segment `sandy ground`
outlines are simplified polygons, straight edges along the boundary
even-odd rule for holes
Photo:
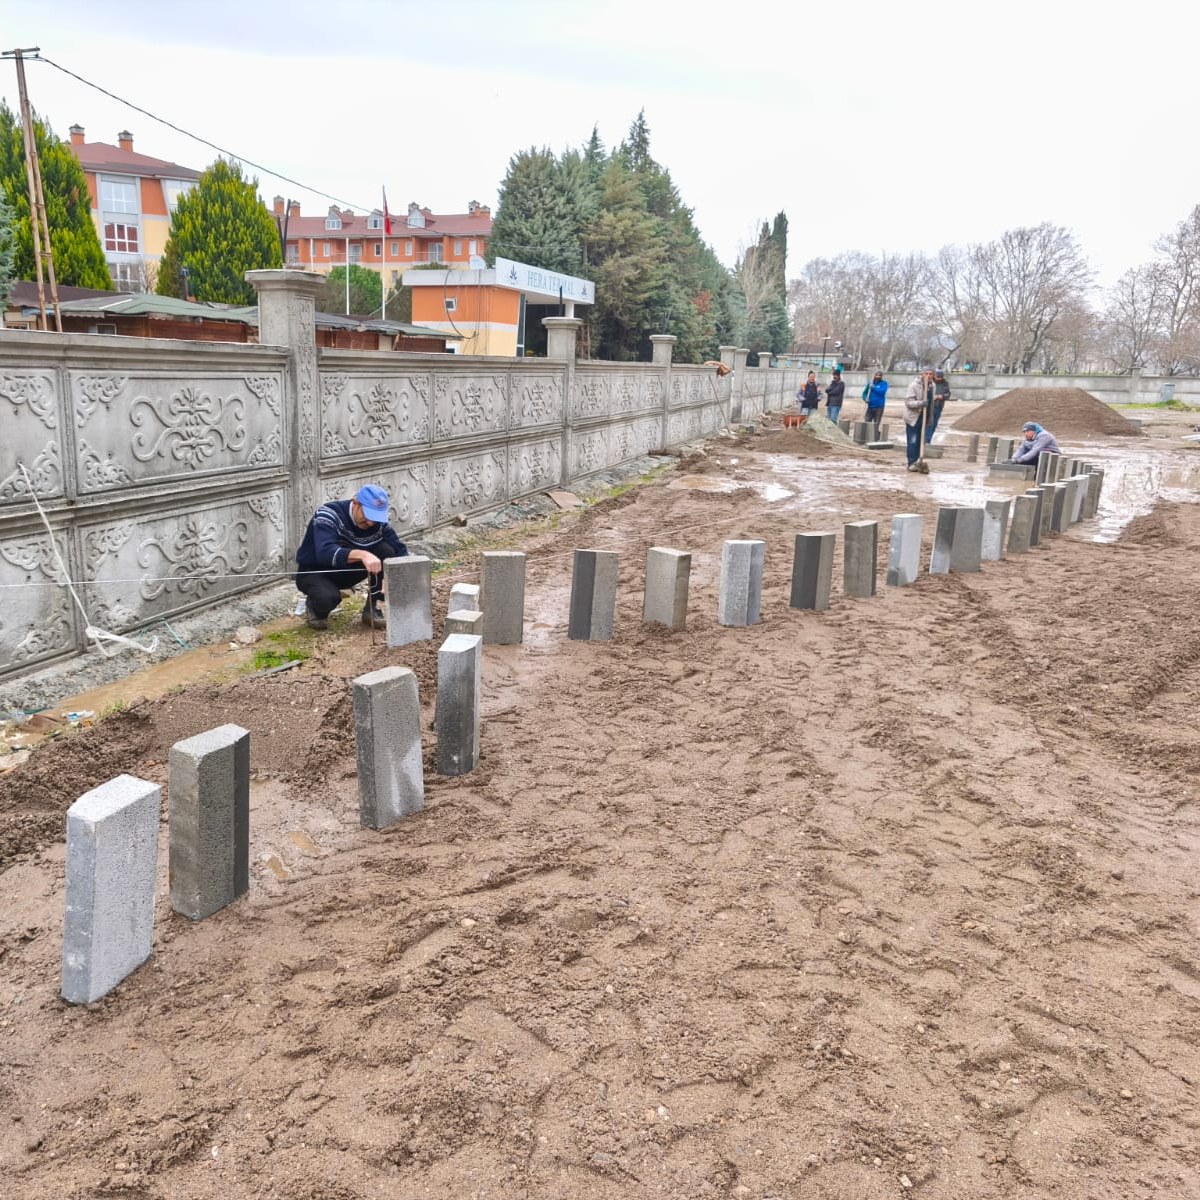
[[[1200,1196],[1200,891],[1197,887],[1200,636],[1193,617],[1200,572],[1199,454],[1146,438],[1086,446],[1113,471],[1102,519],[976,576],[931,578],[813,615],[786,607],[793,534],[911,510],[931,518],[938,501],[1001,495],[951,447],[927,479],[905,474],[901,456],[815,448],[782,433],[700,459],[552,530],[531,531],[526,644],[486,650],[483,765],[468,778],[437,778],[428,734],[426,810],[385,834],[359,830],[347,679],[386,662],[413,665],[431,718],[435,645],[387,651],[356,625],[296,672],[184,689],[44,746],[0,782],[0,1185],[5,1197],[277,1197],[292,1200],[722,1197],[810,1199]],[[170,913],[163,874],[152,960],[96,1006],[71,1009],[58,998],[63,878],[62,812],[83,789],[123,770],[162,782],[173,741],[229,720],[252,730],[252,891],[200,925]],[[571,547],[622,552],[617,638],[603,645],[565,640]],[[715,625],[720,542],[744,535],[768,540],[763,623],[747,630]],[[694,551],[691,616],[683,634],[640,627],[644,549],[658,543]]]

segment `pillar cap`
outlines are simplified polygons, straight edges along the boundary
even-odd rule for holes
[[[654,343],[675,343],[678,339],[676,335],[664,334],[653,334],[649,336],[649,340]]]
[[[268,291],[295,291],[301,294],[308,294],[315,297],[325,287],[326,277],[319,273],[293,269],[267,269],[265,270],[252,270],[244,272],[244,279],[254,287],[261,294]]]
[[[542,325],[548,329],[554,328],[563,329],[576,329],[581,328],[584,322],[581,318],[552,316],[542,318]]]

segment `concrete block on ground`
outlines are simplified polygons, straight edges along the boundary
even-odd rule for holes
[[[1051,461],[1054,456],[1047,452],[1043,452],[1038,455],[1036,462],[1036,471],[1035,480],[1038,485],[1046,481],[1052,465]]]
[[[795,539],[793,569],[789,604],[791,608],[823,611],[829,609],[835,541],[835,533],[831,532],[798,533]]]
[[[1010,462],[1015,451],[1015,439],[1009,438],[999,438],[998,441],[995,462]]]
[[[466,774],[475,768],[479,761],[481,731],[482,638],[454,633],[446,639],[438,652],[438,689],[436,709],[437,747],[437,769],[440,774],[450,776]]]
[[[362,675],[351,681],[356,740],[360,825],[374,829],[386,828],[423,807],[424,789],[418,682],[415,674],[410,668],[391,666]]]
[[[1083,514],[1083,519],[1091,519],[1096,517],[1104,479],[1104,472],[1099,469],[1093,469],[1088,477],[1088,485],[1084,503]]]
[[[738,627],[758,623],[761,618],[761,597],[765,558],[765,542],[761,540],[726,540],[723,547],[718,610],[718,623],[723,626]]]
[[[1088,476],[1084,474],[1076,474],[1069,479],[1068,484],[1069,488],[1070,518],[1070,523],[1078,523],[1082,518],[1088,487]]]
[[[940,506],[938,511],[931,557],[928,570],[932,574],[949,573],[955,526],[959,509],[953,506]]]
[[[892,450],[896,448],[895,444],[889,441],[867,442],[865,448],[874,451],[883,451]]]
[[[843,530],[843,590],[846,595],[857,598],[870,598],[876,594],[877,584],[878,521],[859,521],[845,524]]]
[[[433,638],[432,607],[432,563],[426,556],[410,555],[402,557],[385,559],[383,563],[385,596],[387,612],[386,633],[388,647],[393,648]]]
[[[919,514],[899,514],[893,517],[885,582],[889,586],[908,586],[918,578],[921,546],[922,518]]]
[[[459,582],[452,585],[449,595],[447,613],[452,614],[462,611],[482,612],[481,589],[479,585]]]
[[[465,610],[460,609],[447,616],[444,625],[444,634],[448,636],[455,633],[477,636],[483,636],[483,613],[479,611]]]
[[[160,786],[123,774],[80,796],[67,811],[65,911],[63,934],[61,995],[68,1003],[85,1004],[100,999],[149,958],[152,951],[154,902],[161,795]]]
[[[1027,553],[1031,546],[1039,504],[1039,497],[1027,494],[1014,498],[1013,509],[1008,538],[1007,549],[1009,554]]]
[[[986,444],[986,463],[989,465],[997,461],[998,448],[1000,440],[998,436],[988,436]]]
[[[885,422],[879,422],[877,426],[877,432],[876,436],[879,441],[890,441],[890,425]]]
[[[869,423],[864,421],[855,421],[853,424],[853,430],[852,435],[854,442],[861,445],[865,445],[871,437],[873,432],[873,423]]]
[[[938,444],[930,444],[925,446],[924,451],[924,457],[928,459],[940,459],[944,457],[945,450],[944,445]]]
[[[1047,498],[1050,504],[1050,532],[1055,533],[1062,533],[1066,531],[1070,524],[1068,498],[1069,488],[1065,482],[1057,482],[1049,486]]]
[[[849,418],[840,418],[838,422],[838,428],[849,436],[852,432],[854,422]]]
[[[481,588],[481,599],[484,615],[484,644],[520,644],[523,640],[523,630],[526,557],[522,551],[486,551],[482,553]]]
[[[966,457],[966,461],[973,463],[978,461],[980,442],[980,434],[971,434],[968,439]]]
[[[1036,471],[1035,467],[1015,463],[998,461],[988,466],[988,474],[993,478],[1015,482],[1031,481],[1035,479]]]
[[[961,507],[955,524],[950,565],[951,573],[969,573],[978,572],[981,568],[983,531],[984,527],[985,509],[974,507]]]
[[[686,627],[691,561],[691,553],[664,547],[652,547],[647,551],[643,616],[643,623],[663,625],[671,629],[680,630]]]
[[[983,531],[981,543],[981,560],[986,561],[999,561],[1003,559],[1005,543],[1012,502],[1007,500],[989,500],[985,502]]]
[[[172,909],[193,920],[205,919],[248,891],[249,884],[249,806],[250,732],[235,724],[228,724],[178,742],[169,750],[169,886]]]
[[[1040,544],[1045,491],[1041,487],[1028,490],[1026,494],[1035,501],[1035,513],[1030,535],[1030,547],[1036,546]]]
[[[575,549],[574,556],[568,622],[568,639],[573,640],[611,640],[613,635],[619,564],[619,556],[617,552],[586,549]]]

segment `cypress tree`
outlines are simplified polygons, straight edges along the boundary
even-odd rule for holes
[[[52,130],[34,115],[34,139],[39,159],[56,278],[59,285],[111,289],[112,283],[91,211],[91,201],[83,168],[69,146],[55,137]],[[13,276],[17,279],[35,279],[36,273],[33,255],[31,212],[24,152],[23,131],[19,117],[0,100],[0,186],[13,210]]]
[[[278,268],[283,264],[277,226],[257,193],[258,179],[246,180],[239,164],[220,158],[204,171],[195,186],[179,198],[172,218],[170,232],[158,272],[157,293],[184,297],[182,267],[188,267],[189,296],[198,301],[250,305],[256,303],[256,292],[243,278],[247,270]]]

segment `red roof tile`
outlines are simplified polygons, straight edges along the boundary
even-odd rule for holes
[[[82,165],[87,171],[132,175],[142,177],[196,180],[200,177],[200,172],[188,167],[104,143],[94,142],[70,146]]]

